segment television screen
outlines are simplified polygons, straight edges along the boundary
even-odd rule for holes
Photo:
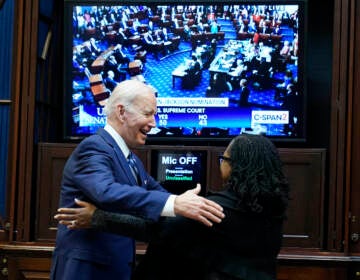
[[[170,192],[176,194],[180,194],[187,190],[195,187],[199,183],[202,187],[201,194],[206,194],[206,180],[205,182],[206,174],[205,175],[206,167],[206,152],[200,151],[178,151],[162,150],[160,151],[153,151],[154,164],[152,164],[153,168],[152,173],[153,177],[158,181]]]
[[[201,1],[196,4],[179,5],[174,2],[147,2],[75,1],[65,1],[65,57],[65,137],[70,138],[80,138],[93,133],[106,122],[103,107],[113,88],[124,79],[135,79],[152,85],[157,91],[158,112],[156,117],[157,125],[149,134],[148,141],[179,139],[204,140],[228,139],[245,132],[265,135],[274,139],[304,141],[306,114],[305,105],[306,87],[304,82],[305,18],[305,6],[303,1],[247,1],[217,2]]]

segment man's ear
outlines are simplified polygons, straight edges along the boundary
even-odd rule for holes
[[[119,119],[119,120],[123,121],[124,119],[125,107],[121,104],[120,103],[117,107],[117,113],[118,111],[117,115]]]

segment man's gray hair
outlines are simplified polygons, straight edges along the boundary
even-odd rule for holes
[[[155,96],[156,90],[151,86],[143,83],[143,82],[135,80],[125,80],[117,85],[112,92],[104,107],[104,112],[108,118],[112,118],[115,112],[118,105],[121,104],[125,106],[131,105],[137,97],[145,93],[152,92]]]

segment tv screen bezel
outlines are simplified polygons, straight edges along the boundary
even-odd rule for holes
[[[277,0],[258,0],[252,1],[248,0],[236,1],[219,1],[203,0],[201,1],[190,1],[186,3],[189,5],[235,5],[239,4],[260,5],[299,5],[299,10],[302,10],[299,14],[301,26],[298,28],[302,30],[299,34],[299,39],[302,43],[302,49],[299,55],[299,60],[298,71],[302,73],[300,83],[302,90],[302,95],[303,123],[300,137],[289,138],[284,136],[274,136],[264,135],[274,142],[279,143],[307,143],[307,129],[308,125],[307,110],[308,90],[306,73],[307,33],[308,12],[307,9],[307,0],[289,0],[285,1]],[[78,5],[91,5],[102,6],[121,5],[121,6],[141,4],[146,6],[159,5],[175,5],[180,4],[174,0],[158,0],[154,1],[138,0],[127,0],[122,2],[110,0],[64,0],[64,50],[63,54],[64,58],[64,112],[63,133],[65,141],[73,141],[78,142],[91,134],[77,135],[72,135],[70,125],[72,121],[72,116],[71,111],[72,105],[72,101],[69,95],[71,95],[72,88],[68,80],[70,75],[65,72],[71,68],[71,60],[72,52],[66,50],[66,46],[72,46],[72,34],[70,31],[70,22],[66,20],[72,17],[72,7]],[[180,142],[186,145],[207,145],[216,144],[229,141],[233,136],[218,137],[206,136],[173,136],[153,136],[149,135],[146,142],[148,144],[172,144]]]

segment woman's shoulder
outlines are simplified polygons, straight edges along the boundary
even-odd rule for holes
[[[280,201],[271,199],[263,201],[261,203],[263,210],[258,212],[255,211],[253,212],[249,210],[247,212],[244,207],[241,207],[241,203],[237,195],[232,189],[227,189],[222,191],[216,192],[208,192],[206,197],[211,200],[219,204],[223,207],[229,209],[227,210],[234,211],[240,213],[242,217],[256,218],[265,219],[271,219],[278,220],[282,221],[284,219],[284,215],[283,210],[280,206],[281,205]]]
[[[206,196],[208,199],[218,203],[219,204],[224,207],[231,208],[237,208],[237,204],[238,200],[235,193],[229,189],[227,189],[222,191],[216,192],[208,192],[207,196]]]

